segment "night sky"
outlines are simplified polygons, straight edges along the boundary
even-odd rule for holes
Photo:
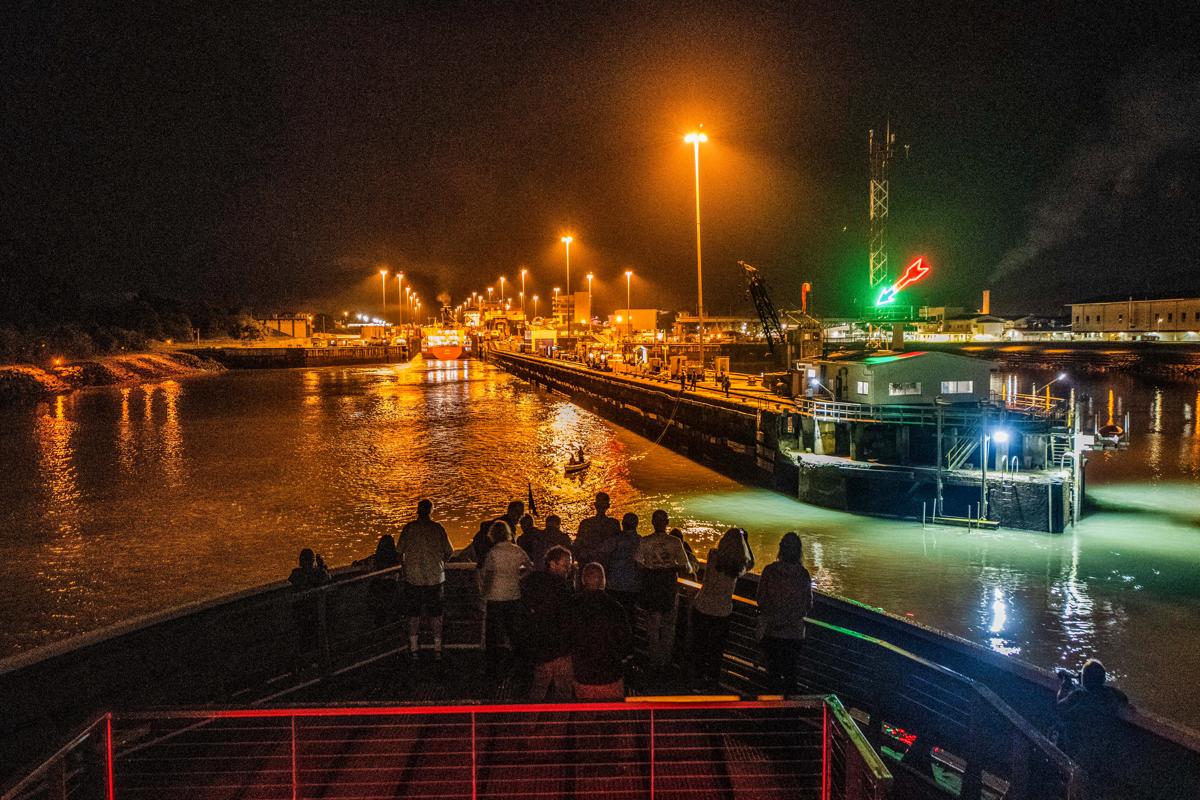
[[[1200,292],[1200,62],[1196,13],[1160,3],[1041,3],[1028,12],[1006,4],[508,4],[328,4],[326,11],[298,14],[246,4],[55,3],[33,0],[8,9],[0,43],[4,104],[0,268],[98,293],[127,290],[284,310],[378,307],[379,265],[406,270],[428,300],[443,289],[456,298],[528,266],[531,294],[566,284],[559,235],[571,231],[574,286],[593,270],[600,311],[624,305],[624,269],[634,269],[634,306],[695,307],[692,151],[681,138],[701,122],[711,139],[701,153],[706,308],[712,313],[748,310],[736,261],[742,258],[762,269],[780,307],[798,306],[800,282],[812,281],[818,312],[847,312],[866,296],[867,131],[888,121],[911,154],[893,167],[890,239],[893,273],[912,255],[926,255],[935,270],[910,301],[977,306],[979,291],[990,286],[997,312],[1054,311],[1063,302],[1102,294]]]

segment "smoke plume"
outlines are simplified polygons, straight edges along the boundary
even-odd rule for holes
[[[1160,59],[1127,71],[1112,90],[1107,118],[1099,120],[1102,132],[1075,151],[1050,183],[1047,191],[1034,207],[1032,223],[1025,242],[1005,253],[992,274],[993,281],[1031,265],[1040,256],[1090,234],[1099,225],[1113,225],[1126,218],[1142,198],[1157,162],[1167,154],[1200,150],[1200,73],[1194,60],[1177,58],[1170,61]]]

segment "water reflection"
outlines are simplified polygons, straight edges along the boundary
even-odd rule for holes
[[[72,437],[77,425],[67,417],[68,397],[59,394],[51,403],[49,413],[38,414],[35,436],[39,454],[39,463],[46,500],[44,512],[59,534],[70,537],[79,534],[79,516],[81,496],[75,464]]]
[[[86,393],[57,401],[37,415],[0,416],[0,461],[13,465],[10,483],[0,485],[0,582],[9,590],[0,597],[0,652],[8,652],[158,608],[277,579],[286,574],[300,546],[314,546],[335,564],[368,555],[380,533],[396,533],[421,496],[430,495],[456,546],[464,546],[479,523],[533,490],[541,513],[559,513],[572,531],[600,489],[610,492],[615,510],[637,512],[645,526],[654,508],[665,508],[702,554],[733,524],[747,527],[760,566],[772,561],[782,532],[798,530],[817,586],[1042,664],[1074,666],[1091,654],[1104,658],[1141,703],[1176,716],[1189,712],[1200,721],[1200,655],[1176,643],[1200,637],[1200,438],[1196,385],[1146,386],[1125,377],[1070,382],[1089,414],[1085,423],[1138,419],[1127,451],[1091,456],[1087,470],[1093,513],[1062,537],[1015,531],[923,530],[918,523],[856,517],[804,505],[770,491],[747,488],[615,427],[553,394],[527,386],[476,362],[246,373]],[[568,480],[561,468],[575,442],[593,456],[593,468],[579,480]],[[1014,389],[1046,378],[1006,374],[995,385]]]
[[[136,454],[133,429],[130,414],[130,396],[133,389],[127,388],[120,388],[120,414],[117,426],[117,440],[118,462],[122,474],[129,475],[133,470]]]
[[[163,475],[165,482],[172,487],[182,486],[186,478],[184,465],[183,436],[179,417],[178,404],[182,389],[179,382],[171,380],[160,385],[165,405],[165,417],[160,431]]]

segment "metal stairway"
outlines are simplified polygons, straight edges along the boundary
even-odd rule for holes
[[[976,425],[967,430],[965,436],[959,438],[956,443],[946,454],[946,470],[957,470],[970,459],[979,446],[980,427]]]

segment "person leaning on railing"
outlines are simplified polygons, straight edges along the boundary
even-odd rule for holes
[[[300,667],[308,655],[318,649],[319,623],[319,599],[311,595],[298,598],[293,604],[292,609],[296,633],[296,669]],[[330,577],[323,558],[308,547],[299,552],[297,568],[293,569],[289,576],[288,581],[296,592],[304,592],[329,583]]]
[[[1117,767],[1110,761],[1118,713],[1130,703],[1124,692],[1106,684],[1107,674],[1104,666],[1098,659],[1090,659],[1083,665],[1077,680],[1075,675],[1065,670],[1058,670],[1060,685],[1057,696],[1056,711],[1061,721],[1058,744],[1084,771],[1085,796],[1089,798],[1107,798],[1120,796],[1111,784],[1115,776],[1109,773]]]
[[[813,609],[812,577],[802,562],[802,541],[796,532],[787,532],[780,541],[777,560],[763,569],[756,594],[759,611],[758,636],[766,657],[769,686],[772,691],[788,694],[797,692],[798,666],[800,651],[805,635],[804,617]]]
[[[487,677],[493,679],[501,678],[501,658],[502,642],[506,637],[514,654],[520,654],[522,646],[524,613],[521,604],[521,577],[533,569],[533,565],[524,551],[514,543],[512,529],[504,519],[493,522],[489,530],[491,545],[480,573],[480,594],[486,604],[485,621],[485,661]]]
[[[732,599],[737,580],[754,566],[754,557],[748,543],[746,530],[739,528],[730,528],[722,537],[717,547],[708,552],[702,586],[691,602],[691,658],[688,665],[693,673],[693,683],[711,688],[719,685],[721,666],[733,608]]]

